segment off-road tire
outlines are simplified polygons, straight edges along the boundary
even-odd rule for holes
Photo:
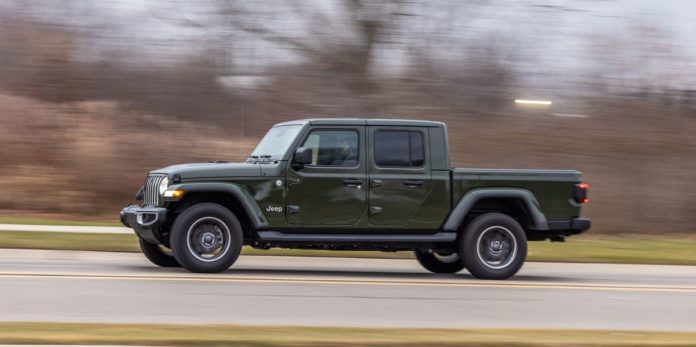
[[[461,271],[464,267],[463,261],[460,256],[458,256],[450,261],[444,257],[437,257],[439,256],[430,252],[415,250],[415,255],[418,262],[426,269],[431,272],[436,273],[455,273]]]
[[[172,255],[166,254],[160,247],[160,246],[146,241],[142,239],[139,239],[140,247],[143,253],[148,260],[154,264],[161,267],[181,267],[181,266]]]
[[[213,203],[199,203],[188,208],[177,217],[173,224],[171,231],[171,244],[174,257],[187,270],[198,273],[217,273],[227,270],[237,259],[242,249],[243,233],[239,220],[230,210],[221,205]],[[203,245],[190,240],[204,231],[215,233],[219,231],[225,244],[220,247],[220,251],[215,257],[205,258],[200,253],[196,247]],[[199,228],[208,228],[201,231]]]
[[[524,263],[527,253],[527,240],[525,232],[517,221],[508,215],[500,213],[486,213],[473,219],[465,227],[460,242],[460,252],[465,266],[473,276],[482,279],[491,279],[495,280],[508,279],[517,273]],[[496,258],[502,254],[509,255],[498,262]],[[509,252],[499,251],[498,246],[504,250],[509,250]],[[505,248],[505,244],[515,248]]]

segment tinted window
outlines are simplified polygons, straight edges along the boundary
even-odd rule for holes
[[[358,135],[356,131],[333,130],[316,130],[311,132],[301,147],[311,148],[313,157],[311,165],[327,166],[353,167],[358,165]]]
[[[410,166],[410,156],[409,149],[410,147],[409,132],[384,131],[375,133],[375,161],[378,166],[392,167],[405,166]]]
[[[416,167],[420,167],[424,166],[425,160],[424,145],[423,134],[420,132],[410,132],[411,166]]]
[[[375,133],[374,145],[375,149],[375,162],[378,166],[385,167],[423,167],[425,160],[423,133],[416,131],[379,131]]]

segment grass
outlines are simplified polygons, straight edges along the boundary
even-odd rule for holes
[[[60,250],[108,251],[119,252],[133,252],[140,251],[138,243],[137,236],[125,234],[97,234],[75,233],[38,232],[28,231],[0,231],[0,248],[37,249]]]
[[[535,261],[561,261],[615,263],[648,264],[691,265],[696,265],[696,240],[688,238],[680,239],[651,239],[626,236],[625,237],[601,238],[569,238],[566,243],[534,242],[530,243],[528,259]]]
[[[262,346],[267,347],[296,346],[312,346],[361,347],[378,346],[382,347],[411,346],[577,346],[696,346],[696,333],[629,331],[553,330],[491,329],[393,329],[267,326],[210,325],[105,324],[77,323],[10,323],[0,323],[0,344],[89,344],[171,346]]]
[[[530,242],[528,260],[547,262],[595,262],[641,264],[696,265],[696,240],[692,238],[678,239],[653,239],[627,237],[591,238],[583,237],[569,238],[568,242],[562,243],[540,242]],[[0,233],[0,248],[68,250],[129,252],[140,252],[136,235],[114,234],[91,234],[40,232],[8,231]],[[284,249],[258,250],[246,246],[242,253],[246,255],[326,256],[373,258],[389,258],[410,259],[414,256],[409,252],[387,253],[383,252],[355,251],[292,250]]]

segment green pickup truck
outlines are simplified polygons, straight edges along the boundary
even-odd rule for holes
[[[220,272],[229,268],[238,258],[243,245],[265,250],[273,247],[340,250],[414,251],[418,261],[427,270],[438,273],[454,273],[466,268],[475,277],[485,279],[505,279],[514,275],[526,261],[527,241],[560,240],[590,229],[590,220],[580,217],[581,206],[587,202],[587,184],[582,182],[580,172],[571,170],[450,169],[446,125],[439,122],[406,120],[349,119],[309,119],[280,123],[271,128],[244,163],[213,162],[172,166],[150,172],[136,196],[142,203],[124,208],[119,215],[123,224],[136,230],[144,256],[158,266],[181,266],[192,272]]]

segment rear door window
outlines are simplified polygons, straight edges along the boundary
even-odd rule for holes
[[[419,131],[402,131],[380,130],[375,132],[374,139],[374,156],[375,164],[380,167],[423,167],[425,163],[424,143],[423,134]]]

